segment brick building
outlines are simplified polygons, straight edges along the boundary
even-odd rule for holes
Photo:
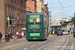
[[[48,24],[49,22],[49,16],[48,7],[46,7],[46,11],[44,12],[46,12],[47,22]]]
[[[47,19],[47,24],[49,24],[49,16],[48,7],[48,3],[46,2],[44,2],[44,4],[46,11],[45,11]]]
[[[36,2],[37,4],[36,0],[27,0],[26,5],[26,9],[30,10],[32,12],[37,12],[37,8],[35,7],[37,7]]]
[[[1,31],[3,35],[4,35],[8,33],[9,31],[12,32],[13,32],[13,28],[12,27],[8,27],[8,23],[7,18],[8,16],[12,16],[12,0],[4,0],[0,0],[0,33]],[[21,32],[22,26],[22,13],[21,4],[21,0],[13,0],[14,1],[13,6],[14,4],[14,18],[16,26],[15,25],[14,32],[18,31]],[[25,29],[26,25],[26,0],[23,0],[23,26]],[[3,36],[3,37],[4,37],[5,36]]]

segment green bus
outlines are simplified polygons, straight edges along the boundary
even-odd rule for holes
[[[31,40],[46,40],[48,36],[47,21],[46,15],[45,17],[43,14],[44,13],[27,13],[26,18],[26,38],[28,41]]]

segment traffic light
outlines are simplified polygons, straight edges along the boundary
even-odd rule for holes
[[[12,24],[12,20],[9,20],[9,25],[11,28]]]
[[[15,27],[15,24],[11,25],[14,27]]]
[[[12,21],[12,26],[15,27],[14,18]]]
[[[12,19],[12,25],[14,25],[14,19]]]

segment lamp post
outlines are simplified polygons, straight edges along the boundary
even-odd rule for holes
[[[13,0],[12,1],[12,23],[14,20],[14,9],[13,4]],[[14,32],[14,26],[13,28],[13,34]],[[13,22],[12,24],[14,24]]]
[[[23,27],[23,0],[21,0],[21,4],[22,14],[22,29]]]
[[[13,0],[12,1],[12,21],[14,18],[14,9],[13,4]],[[14,32],[14,26],[13,28],[13,34]]]

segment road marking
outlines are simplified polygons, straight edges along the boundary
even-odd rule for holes
[[[73,41],[72,43],[71,50],[73,50],[74,45],[73,47]]]
[[[56,41],[60,39],[61,38],[58,38],[53,41],[45,45],[38,49],[36,50],[40,50],[45,47],[49,45],[51,45]]]
[[[19,44],[24,46],[20,46],[18,47],[12,48],[13,50],[18,48],[23,47],[32,43],[28,42],[30,43],[25,42],[27,43],[25,43]],[[25,46],[25,44],[26,44],[26,45]],[[18,45],[17,44],[17,46],[18,46]]]
[[[9,49],[12,50],[14,49]]]
[[[36,44],[38,45],[42,44],[40,43]]]
[[[45,43],[47,41],[42,42]]]
[[[31,46],[29,47],[31,48],[35,46],[37,45],[33,45]]]
[[[23,49],[25,50],[29,49],[27,48]]]

